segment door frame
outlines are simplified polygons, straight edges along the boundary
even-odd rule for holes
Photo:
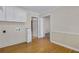
[[[49,13],[41,15],[42,18],[46,16],[50,16],[50,37],[49,41],[52,42],[53,37],[52,39],[52,32],[53,34],[52,30],[53,32],[52,28],[53,24],[52,25],[53,15],[54,14]]]
[[[37,30],[37,37],[35,38],[38,38],[38,17],[31,17],[31,28],[32,36],[32,40],[34,38],[33,33],[33,20],[34,22],[33,18],[37,18],[37,28],[36,26]]]

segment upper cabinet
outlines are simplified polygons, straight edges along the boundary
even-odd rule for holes
[[[6,5],[5,10],[5,17],[6,19],[4,20],[9,21],[16,21],[14,15],[15,17],[14,8],[15,7],[9,7],[11,6],[7,7]]]
[[[1,6],[0,7],[0,21],[5,21],[5,8]]]
[[[14,12],[15,14],[14,15],[17,23],[18,22],[25,22],[27,18],[27,14],[26,11],[20,8],[15,8]]]
[[[8,6],[4,7],[0,7],[0,21],[9,21],[22,22],[26,22],[27,18],[27,14],[26,11],[18,7]]]

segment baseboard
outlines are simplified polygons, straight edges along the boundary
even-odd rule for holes
[[[62,46],[73,50],[78,51],[79,51],[79,49],[77,49],[73,47],[72,47],[69,45],[58,42],[54,40],[54,42],[51,38],[51,42]],[[79,33],[74,33],[61,31],[56,31],[52,33],[61,33],[62,33],[70,35],[79,35]],[[54,35],[55,34],[53,34],[53,35]],[[62,38],[61,37],[61,39],[62,39]]]
[[[57,44],[68,48],[76,51],[79,51],[79,49],[73,47],[68,44],[64,44],[54,40],[54,42],[51,38],[51,42]],[[67,35],[68,33],[68,38],[70,34],[71,37],[76,36],[78,37],[79,35],[79,33],[76,33],[72,32],[74,33],[70,32],[58,31],[52,33],[58,33],[66,34]],[[61,39],[63,40],[62,36]],[[53,34],[53,35],[54,35],[55,34]],[[64,36],[65,36],[65,35],[64,34]],[[67,37],[67,36],[66,35],[66,37]],[[65,42],[65,41],[64,40],[64,42]],[[74,41],[73,40],[73,42],[74,42]]]
[[[14,46],[25,43],[27,44],[27,42],[23,41],[25,42],[16,43],[11,45],[5,46],[0,48],[1,49],[9,47]]]
[[[51,44],[52,43],[65,47],[75,51],[79,51],[79,49],[74,48],[69,46],[70,45],[67,45],[54,41],[51,40]]]

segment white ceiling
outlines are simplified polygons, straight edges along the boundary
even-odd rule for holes
[[[21,6],[22,8],[32,11],[40,13],[48,12],[53,11],[61,6]]]

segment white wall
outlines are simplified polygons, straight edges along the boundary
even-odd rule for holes
[[[15,44],[22,43],[22,42],[26,42],[26,37],[27,39],[25,28],[24,24],[25,25],[24,23],[8,22],[0,22],[0,48],[8,46]],[[6,30],[6,33],[3,33],[3,30]],[[20,29],[20,30],[19,31],[19,29]]]
[[[47,16],[42,19],[44,19],[43,24],[44,33],[49,33],[50,31],[50,16]]]
[[[78,50],[79,52],[79,7],[62,7],[56,10],[52,13],[53,17],[53,19],[51,20],[53,20],[51,24],[53,23],[53,25],[51,25],[52,29],[51,27],[52,31],[52,36],[50,37],[52,37],[51,41],[57,43],[61,45],[63,45],[67,47],[71,48],[75,50]]]
[[[33,26],[32,24],[33,27],[33,31],[32,29],[33,32],[32,33],[34,37],[38,37],[38,18],[32,18],[33,22]]]
[[[64,7],[57,9],[54,13],[54,23],[53,27],[52,27],[54,31],[59,31],[66,32],[75,33],[79,33],[79,7]]]

